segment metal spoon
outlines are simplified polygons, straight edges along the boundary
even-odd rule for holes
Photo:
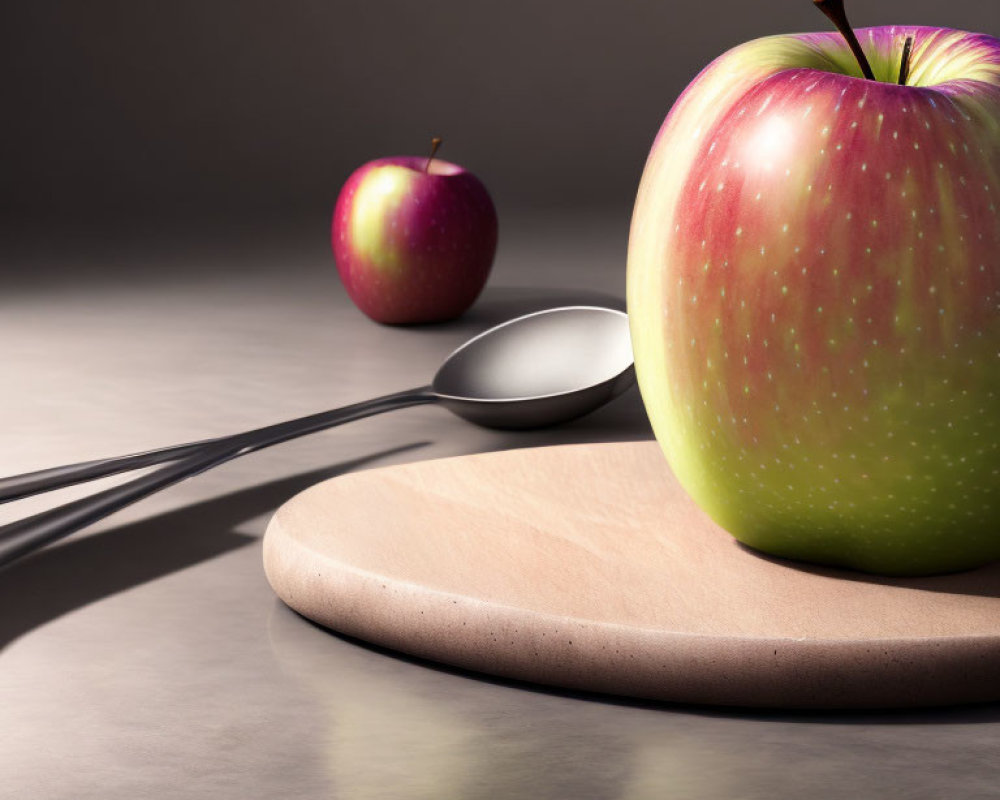
[[[482,426],[509,429],[544,427],[577,418],[607,403],[635,382],[627,314],[603,307],[571,306],[531,313],[491,328],[454,350],[435,374],[432,384],[243,433],[121,457],[52,468],[0,480],[0,503],[144,466],[171,461],[176,463],[119,486],[0,527],[0,567],[176,482],[248,453],[304,435],[377,414],[416,405],[439,403],[461,417]]]

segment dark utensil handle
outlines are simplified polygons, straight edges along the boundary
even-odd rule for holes
[[[123,456],[88,461],[30,472],[0,479],[0,504],[11,501],[135,469],[181,459],[198,452],[201,448],[230,437],[220,437],[192,443],[172,446]]]
[[[25,555],[177,482],[248,453],[282,442],[358,419],[407,407],[437,402],[439,397],[428,387],[393,394],[334,410],[320,413],[206,443],[184,459],[121,485],[0,527],[0,568]]]

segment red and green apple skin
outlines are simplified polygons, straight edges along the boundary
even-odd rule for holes
[[[719,57],[696,78],[671,109],[652,147],[637,196],[629,241],[627,295],[638,382],[656,436],[680,482],[710,516],[746,545],[774,555],[892,575],[930,574],[976,567],[1000,556],[1000,39],[946,29],[898,26],[857,31],[878,81],[864,80],[844,40],[836,33],[785,35],[751,41]],[[914,37],[908,85],[895,85],[905,37]]]
[[[427,157],[398,156],[379,159],[361,166],[347,179],[337,199],[332,220],[331,241],[338,272],[350,298],[367,316],[381,323],[398,324],[440,322],[458,317],[473,304],[488,280],[497,245],[498,227],[496,210],[487,189],[476,176],[459,166],[436,158],[428,165]]]

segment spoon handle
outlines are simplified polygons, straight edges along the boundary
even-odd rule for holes
[[[362,418],[407,407],[438,402],[438,396],[427,386],[384,396],[371,400],[203,443],[184,458],[154,472],[120,485],[0,527],[0,568],[45,545],[74,532],[162,489],[238,457],[285,441]]]
[[[87,461],[0,478],[0,504],[115,474],[184,458],[213,443],[223,441],[227,436],[214,439],[207,439],[197,442],[166,447],[123,456]]]
[[[230,435],[170,446],[128,455],[93,460],[44,469],[7,477],[0,479],[0,504],[20,499],[84,482],[162,463],[179,460],[197,452],[207,445],[223,442],[236,437],[249,435],[244,433]],[[324,412],[315,417],[320,418],[333,412]]]

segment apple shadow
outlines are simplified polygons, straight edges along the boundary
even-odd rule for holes
[[[914,577],[899,577],[879,575],[846,568],[829,567],[767,554],[734,540],[733,544],[747,554],[784,567],[819,576],[842,580],[868,583],[883,586],[953,594],[1000,598],[1000,561],[970,570],[935,575]]]
[[[442,332],[472,336],[494,326],[524,315],[558,307],[573,306],[593,306],[625,311],[626,303],[624,299],[613,294],[585,289],[518,287],[495,287],[487,286],[473,305],[459,317],[449,321],[394,325],[388,326],[402,328],[415,335],[435,335]]]
[[[126,525],[45,548],[0,570],[0,607],[6,610],[0,617],[0,650],[22,635],[80,607],[256,542],[260,538],[235,531],[237,525],[274,510],[296,493],[324,479],[350,472],[372,462],[425,446],[427,442],[420,442],[385,450],[358,459],[244,489]]]
[[[607,293],[583,289],[500,287],[495,288],[487,287],[474,305],[462,317],[449,324],[476,325],[486,327],[504,322],[515,317],[556,307],[577,305],[602,307],[625,311],[626,303],[623,298]]]
[[[584,289],[517,287],[491,287],[487,286],[471,308],[455,319],[439,322],[388,324],[387,327],[400,328],[415,335],[435,335],[442,332],[461,333],[470,336],[520,316],[558,307],[573,306],[593,306],[626,311],[626,303],[623,298],[609,293]]]

